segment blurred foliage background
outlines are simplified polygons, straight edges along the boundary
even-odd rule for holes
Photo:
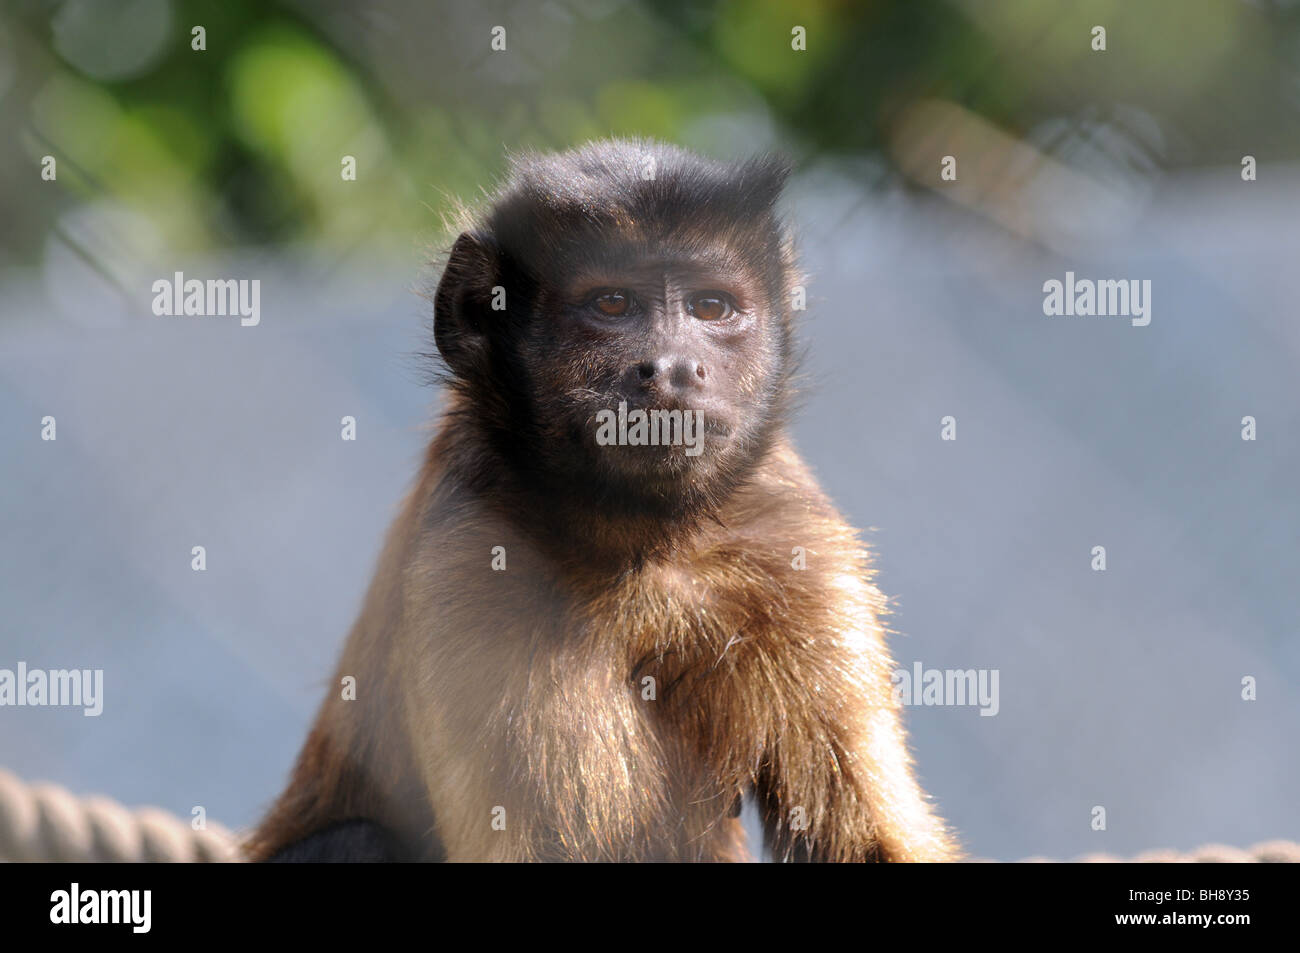
[[[846,162],[859,179],[901,178],[890,144],[901,115],[920,100],[943,100],[1070,164],[1092,164],[1119,176],[1199,164],[1237,163],[1244,141],[1261,162],[1300,155],[1300,2],[1229,0],[1001,0],[875,0],[722,0],[498,2],[175,0],[9,0],[0,15],[0,102],[6,134],[0,142],[0,252],[8,265],[38,263],[51,233],[111,276],[117,263],[173,252],[308,241],[339,256],[355,249],[405,248],[435,225],[456,196],[474,196],[500,172],[506,149],[563,147],[606,134],[650,134],[723,156],[777,146],[796,156]],[[41,186],[40,159],[49,153],[58,159],[58,182]],[[1109,32],[1106,53],[1091,51],[1089,30],[1099,23]],[[357,157],[357,181],[340,179],[343,155]],[[807,51],[790,48],[795,24],[807,29]],[[490,49],[491,30],[506,27],[506,51]],[[206,50],[191,49],[194,26],[204,27]]]

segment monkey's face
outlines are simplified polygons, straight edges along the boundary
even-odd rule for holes
[[[663,495],[685,488],[706,489],[711,482],[745,467],[767,430],[782,381],[783,350],[778,329],[780,318],[759,275],[738,263],[730,263],[722,250],[701,254],[691,256],[636,253],[601,256],[603,263],[576,268],[561,279],[533,323],[523,365],[532,368],[530,396],[539,430],[571,454],[577,452],[589,474]]]
[[[437,292],[435,330],[438,346],[511,466],[597,501],[625,501],[634,509],[660,504],[679,509],[722,499],[763,455],[784,413],[790,345],[788,297],[794,259],[773,207],[786,173],[784,165],[765,158],[735,165],[710,162],[664,145],[635,142],[604,144],[520,163],[480,230],[459,237]]]

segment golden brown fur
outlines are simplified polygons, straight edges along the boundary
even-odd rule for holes
[[[717,500],[690,512],[655,512],[537,488],[538,475],[501,462],[510,456],[481,423],[491,399],[473,386],[455,387],[422,471],[389,535],[376,576],[289,786],[250,842],[251,856],[260,860],[337,821],[366,817],[394,833],[411,859],[531,861],[742,860],[748,855],[735,807],[741,794],[754,792],[777,858],[847,861],[951,860],[956,848],[913,779],[890,679],[892,668],[880,622],[885,600],[872,584],[866,551],[787,442],[777,418]],[[357,677],[357,700],[343,700],[337,686],[345,674]],[[490,568],[494,546],[506,550],[506,571]],[[794,568],[794,547],[806,550],[806,568]],[[495,808],[504,808],[504,830],[492,825]],[[655,698],[642,697],[646,678],[654,678]]]
[[[429,845],[425,857],[453,860],[740,860],[746,856],[739,821],[730,816],[736,795],[751,787],[760,792],[779,857],[805,843],[809,857],[828,860],[943,860],[954,850],[914,782],[906,758],[879,616],[884,600],[870,583],[865,551],[788,446],[775,446],[760,476],[668,563],[653,562],[619,575],[590,570],[561,574],[499,513],[442,491],[438,444],[390,536],[376,578],[337,672],[357,676],[358,701],[344,701],[337,690],[324,704],[291,785],[253,841],[252,856],[261,858],[332,821],[369,816]],[[501,544],[509,555],[507,572],[488,570],[491,548]],[[807,809],[806,837],[789,830],[790,808]],[[642,701],[641,678],[656,677],[658,700]],[[506,807],[506,830],[492,830],[491,809]],[[794,546],[807,549],[807,569],[791,568]]]

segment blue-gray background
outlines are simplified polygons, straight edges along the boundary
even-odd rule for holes
[[[1245,183],[1237,161],[1253,144],[1231,141],[1218,156],[1191,148],[1161,107],[1036,125],[1006,141],[972,108],[952,118],[965,136],[952,146],[934,112],[916,111],[912,128],[854,156],[804,148],[757,103],[735,121],[758,144],[794,148],[799,167],[786,201],[809,271],[807,399],[793,429],[797,444],[837,503],[877,548],[880,586],[894,599],[894,654],[903,665],[1000,671],[1000,714],[989,719],[972,708],[913,708],[907,716],[922,779],[974,855],[1006,859],[1299,838],[1300,614],[1300,373],[1294,282],[1300,170],[1283,154]],[[304,233],[227,241],[195,239],[167,201],[135,182],[75,196],[48,215],[11,218],[0,303],[0,667],[104,668],[105,714],[90,719],[73,710],[0,709],[0,768],[188,816],[194,804],[230,826],[250,825],[280,789],[358,607],[385,529],[419,462],[439,396],[425,384],[428,308],[412,291],[429,276],[421,243],[446,244],[433,213],[389,242],[337,222]],[[149,284],[180,269],[195,277],[261,278],[261,326],[241,329],[236,318],[156,318],[149,310]],[[1152,324],[1133,328],[1125,318],[1044,317],[1042,283],[1072,270],[1081,277],[1150,279]],[[18,209],[42,188],[38,163],[59,123],[39,123],[28,158],[7,154],[1,196]],[[672,138],[721,155],[747,150],[689,122]],[[965,164],[952,190],[936,179],[941,155],[956,151]],[[452,192],[490,185],[495,167],[457,172]],[[94,104],[64,91],[60,106],[74,118]],[[357,442],[339,439],[341,416],[357,417]],[[58,418],[58,441],[40,440],[42,416]],[[207,547],[207,572],[190,571],[193,545]],[[940,418],[956,417],[958,440],[940,441]],[[1244,415],[1258,419],[1258,441],[1239,438]],[[1258,701],[1241,700],[1242,677],[1258,679]],[[1107,808],[1108,830],[1091,830],[1092,806]],[[1107,547],[1107,571],[1091,571],[1094,545]],[[513,138],[473,146],[496,156]]]

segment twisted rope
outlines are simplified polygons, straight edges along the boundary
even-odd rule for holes
[[[0,770],[0,861],[39,862],[235,862],[242,860],[235,834],[220,824],[209,822],[205,830],[196,830],[182,818],[156,808],[128,809],[106,797],[79,797],[54,784],[27,785],[11,773]],[[1186,863],[1229,862],[1300,863],[1300,844],[1276,839],[1244,850],[1224,845],[1207,845],[1185,853],[1168,850],[1149,851],[1128,859],[1100,853],[1085,855],[1077,860],[1088,863]],[[1031,857],[1023,862],[1057,862],[1049,858]]]
[[[106,797],[81,797],[53,784],[28,785],[10,773],[0,770],[0,860],[29,862],[226,862],[239,860],[236,836],[224,826],[208,821],[206,829],[196,830],[188,822],[158,808],[128,809]]]

